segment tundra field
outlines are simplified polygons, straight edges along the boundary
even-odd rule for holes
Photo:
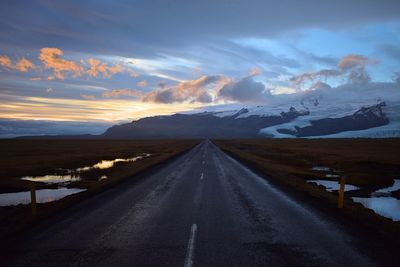
[[[25,176],[39,176],[50,175],[59,169],[71,170],[95,164],[104,160],[112,160],[120,158],[131,158],[138,155],[149,154],[151,155],[134,162],[117,162],[112,168],[91,170],[84,173],[81,180],[63,183],[62,186],[86,189],[83,193],[71,195],[58,201],[46,203],[38,203],[38,215],[32,219],[30,205],[21,205],[0,207],[0,236],[10,236],[40,220],[83,199],[109,188],[129,177],[134,178],[136,174],[155,166],[184,152],[195,146],[200,141],[188,140],[179,141],[171,140],[133,141],[115,140],[12,140],[0,140],[1,149],[0,162],[0,193],[27,191],[31,188],[32,182],[20,179]],[[35,189],[56,188],[61,184],[36,183]],[[99,180],[102,175],[107,175],[107,179]]]
[[[400,235],[400,222],[389,219],[378,215],[370,209],[366,209],[360,204],[352,201],[352,197],[368,197],[374,192],[394,184],[395,179],[400,179],[400,139],[264,139],[262,140],[217,140],[213,142],[223,150],[223,151],[255,170],[268,179],[270,182],[304,201],[337,218],[341,219],[343,223],[352,225],[368,234],[373,233],[398,243],[395,237]],[[347,184],[357,186],[357,190],[345,192],[344,209],[337,209],[338,191],[329,192],[323,187],[310,182],[314,180],[331,180],[337,183],[343,176]],[[330,177],[325,172],[315,171],[314,167],[328,167],[334,175]],[[400,189],[390,192],[390,197],[400,199]]]
[[[296,139],[265,139],[263,140],[214,140],[213,142],[228,154],[257,171],[265,178],[272,183],[304,201],[309,202],[329,214],[353,225],[363,226],[359,229],[373,229],[377,235],[389,238],[400,234],[400,223],[378,215],[351,200],[351,196],[366,196],[377,190],[390,186],[396,178],[400,178],[400,139],[375,140],[367,139],[330,139],[318,140]],[[93,165],[104,160],[123,159],[145,154],[150,155],[134,162],[117,162],[112,168],[91,170],[82,174],[80,180],[64,183],[63,187],[79,188],[87,190],[82,193],[68,196],[58,201],[38,204],[38,215],[33,219],[29,205],[21,205],[0,207],[0,235],[5,236],[29,228],[32,224],[73,204],[106,189],[124,180],[136,179],[142,171],[149,169],[194,147],[200,141],[190,140],[129,141],[125,140],[1,140],[0,144],[2,151],[0,159],[0,193],[30,191],[32,182],[20,179],[25,176],[41,176],[51,174],[60,169],[70,170]],[[346,182],[360,188],[355,191],[345,193],[345,206],[341,211],[336,208],[338,195],[338,191],[328,192],[321,186],[306,182],[310,180],[326,179],[336,181],[338,177],[326,178],[325,173],[312,170],[317,166],[325,166],[337,171],[341,176],[346,178]],[[35,183],[36,189],[57,188],[60,184],[43,183]],[[399,190],[390,193],[394,197],[399,199]],[[107,179],[98,179],[105,175]]]

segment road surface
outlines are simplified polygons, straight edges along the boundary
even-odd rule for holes
[[[138,181],[129,181],[98,195],[75,206],[46,227],[38,227],[35,235],[26,238],[25,242],[14,252],[18,255],[9,262],[10,266],[213,266],[371,266],[373,262],[357,250],[355,238],[314,210],[299,203],[227,155],[209,141],[204,141],[187,153],[177,158],[164,166],[148,173]]]

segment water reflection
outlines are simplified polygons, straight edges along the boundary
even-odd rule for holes
[[[331,171],[331,168],[324,166],[315,166],[311,168],[311,170],[316,171],[320,171],[327,172]]]
[[[396,198],[391,196],[391,193],[400,189],[400,179],[395,179],[395,180],[392,186],[378,190],[372,193],[371,193],[370,197],[352,197],[353,201],[361,204],[365,207],[371,209],[376,213],[380,215],[391,219],[395,221],[400,221],[400,200]],[[323,180],[309,180],[306,182],[313,183],[323,186],[327,191],[332,192],[340,189],[340,183],[335,181]],[[345,184],[345,191],[357,190],[361,188],[353,185]],[[336,177],[333,175],[326,175],[326,177]]]
[[[400,221],[400,200],[393,197],[371,197],[367,198],[353,197],[353,201],[360,203],[365,207],[371,209],[376,213],[380,215],[391,219],[395,221]]]
[[[340,183],[335,181],[323,180],[308,180],[307,182],[316,184],[325,187],[326,191],[332,192],[336,190],[339,190],[340,186]],[[345,184],[345,191],[357,190],[360,188],[358,187],[353,185],[347,184]]]
[[[377,189],[376,193],[390,193],[396,191],[400,189],[400,179],[394,179],[394,184],[392,186],[378,190]]]
[[[372,193],[370,197],[353,197],[352,200],[361,204],[365,207],[371,209],[376,213],[380,215],[391,219],[395,221],[400,221],[400,200],[391,196],[391,193],[400,189],[400,179],[395,179],[393,185],[389,187],[378,190]]]
[[[83,168],[79,168],[76,170],[80,172],[83,171],[88,171],[94,169],[105,169],[113,167],[116,163],[121,162],[134,162],[143,158],[148,157],[151,155],[149,154],[145,154],[143,155],[137,156],[132,158],[122,159],[118,158],[113,160],[103,160],[91,166],[81,167]]]
[[[325,177],[330,178],[339,178],[340,176],[341,175],[333,174],[326,174]]]
[[[21,179],[24,180],[36,182],[43,182],[47,184],[55,184],[62,183],[64,184],[77,181],[80,181],[81,179],[79,175],[79,174],[74,173],[76,174],[56,175],[51,175],[39,176],[35,177],[31,176],[22,177]]]
[[[123,159],[119,158],[112,160],[103,160],[93,165],[89,166],[82,167],[75,169],[57,169],[55,174],[40,176],[25,176],[20,179],[29,181],[38,182],[42,182],[48,184],[67,184],[72,182],[81,181],[81,173],[84,172],[93,170],[98,169],[106,169],[114,167],[115,164],[122,162],[128,163],[137,161],[144,158],[152,156],[150,154],[144,154],[131,158]],[[98,178],[99,182],[101,180],[107,179],[107,176],[103,175]]]
[[[57,189],[44,189],[36,190],[36,203],[45,203],[55,201],[70,195],[74,194],[79,193],[87,189],[71,188],[59,188]],[[9,206],[21,204],[30,204],[31,200],[31,191],[23,191],[25,192],[5,193],[0,193],[0,206]]]
[[[336,170],[326,166],[315,166],[311,168],[309,168],[313,171],[321,172],[325,172],[326,173],[325,176],[327,178],[340,178],[340,175],[337,174],[339,171]]]

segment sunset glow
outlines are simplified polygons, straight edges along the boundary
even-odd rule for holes
[[[376,2],[368,4],[326,3],[323,7],[310,1],[304,3],[302,11],[298,12],[296,5],[288,4],[282,10],[279,3],[258,1],[249,4],[244,1],[206,1],[200,4],[186,5],[181,1],[172,1],[168,7],[169,13],[164,12],[165,8],[149,2],[133,3],[100,1],[84,4],[77,1],[64,1],[58,4],[47,1],[25,1],[23,5],[6,1],[1,4],[0,45],[0,119],[14,120],[79,121],[99,121],[114,123],[146,117],[200,109],[204,110],[215,105],[233,104],[248,105],[273,102],[276,95],[289,95],[322,87],[333,88],[344,85],[359,86],[376,83],[398,83],[400,67],[400,20],[397,1]],[[208,17],[206,23],[198,11]]]

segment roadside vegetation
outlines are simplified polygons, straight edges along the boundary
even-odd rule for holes
[[[400,222],[396,222],[378,215],[371,210],[365,208],[361,205],[352,201],[351,196],[366,196],[375,191],[392,185],[395,179],[400,179],[400,139],[299,139],[265,139],[261,140],[218,140],[212,141],[224,151],[259,172],[271,182],[295,195],[307,200],[312,204],[329,213],[353,222],[356,227],[362,226],[366,229],[395,241],[399,242],[396,237],[400,237]],[[323,187],[307,182],[307,180],[316,180],[320,179],[338,181],[339,177],[326,177],[326,173],[311,169],[319,166],[328,167],[342,177],[346,178],[346,183],[354,185],[361,189],[345,193],[345,205],[343,209],[337,209],[338,191],[329,192]],[[399,198],[399,190],[390,193],[392,197]]]
[[[200,141],[192,140],[140,140],[136,141],[128,140],[0,140],[1,153],[0,158],[0,193],[7,193],[25,191],[29,191],[33,182],[20,179],[25,176],[40,176],[53,174],[59,170],[74,170],[87,166],[92,166],[104,160],[125,159],[145,155],[142,159],[132,162],[117,162],[113,167],[104,169],[93,169],[83,172],[80,180],[71,182],[50,184],[42,182],[35,182],[35,189],[51,189],[61,187],[86,189],[85,192],[68,196],[57,201],[37,204],[37,215],[32,217],[30,205],[21,205],[0,207],[0,238],[12,235],[32,226],[35,222],[40,220],[88,197],[105,190],[123,181],[136,179],[136,175],[150,168],[162,163],[179,155],[195,146]]]

